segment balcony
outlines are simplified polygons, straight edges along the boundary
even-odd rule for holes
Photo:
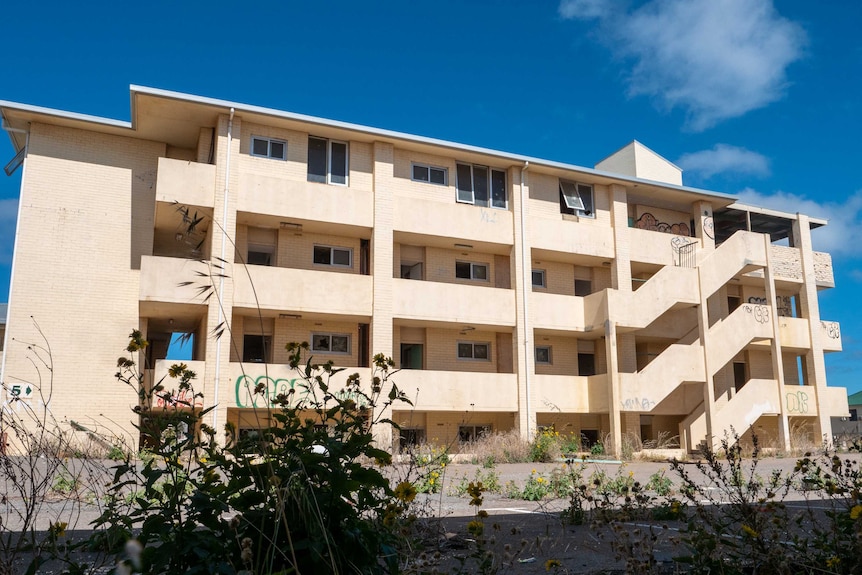
[[[518,410],[518,395],[517,376],[512,374],[419,370],[401,370],[392,379],[414,404],[415,409],[419,411],[462,411],[469,410],[474,406],[482,411],[492,411],[513,412]]]
[[[177,203],[184,205],[206,207],[212,208],[214,204],[215,180],[215,165],[205,164],[184,160],[180,160],[161,157],[158,161],[158,167],[156,189],[156,202]]]
[[[824,351],[842,351],[842,340],[839,322],[829,321],[820,321],[821,333],[820,342]]]
[[[803,278],[800,249],[794,247],[770,245],[770,258],[773,263],[775,276],[777,279],[795,282],[801,282]],[[823,288],[830,288],[835,286],[831,255],[823,252],[813,252],[814,260],[814,267],[816,286]]]
[[[181,303],[201,303],[197,291],[193,285],[180,286],[184,282],[196,282],[209,285],[207,278],[198,276],[198,272],[208,274],[208,268],[199,261],[188,259],[147,255],[141,257],[141,264],[139,294],[139,301]]]
[[[614,240],[612,227],[600,225],[594,222],[576,222],[559,219],[536,219],[529,223],[530,240],[533,250],[540,250],[598,257],[610,260],[614,258]]]
[[[806,350],[810,348],[810,344],[809,321],[804,318],[799,318],[779,316],[778,320],[779,324],[779,331],[780,343],[783,349]]]
[[[500,327],[510,327],[515,325],[515,291],[489,287],[403,279],[393,280],[393,316],[397,318],[457,324],[476,324]]]
[[[356,226],[368,229],[374,226],[373,201],[373,192],[341,186],[326,185],[297,180],[248,173],[240,174],[237,211],[269,215],[292,220],[303,220]]]
[[[205,398],[210,404],[214,403],[211,398],[194,397],[194,392],[177,391],[178,380],[168,376],[170,367],[175,364],[182,363],[186,365],[188,369],[196,373],[197,377],[196,381],[199,385],[204,379],[205,361],[178,361],[162,359],[156,361],[152,374],[152,384],[160,383],[166,391],[153,397],[152,408],[176,407],[180,408],[197,407],[203,407]]]
[[[607,374],[588,376],[538,375],[532,376],[534,396],[538,398],[537,411],[543,411],[586,413],[607,413],[609,410]]]
[[[251,408],[267,408],[274,397],[280,394],[286,394],[293,388],[297,400],[313,400],[314,396],[306,387],[300,373],[283,364],[240,363],[231,361],[228,371],[231,383],[227,400],[227,407]],[[329,379],[330,391],[337,394],[344,386],[348,377],[355,373],[359,373],[363,391],[370,394],[371,368],[348,368]],[[255,394],[254,390],[259,385],[263,385],[264,394]],[[361,406],[362,398],[354,398]],[[320,397],[320,391],[316,389],[317,397]]]
[[[249,265],[244,269],[238,266],[234,268],[234,307],[270,310],[288,310],[302,312],[370,317],[372,313],[372,295],[373,281],[371,276],[323,271]]]
[[[396,195],[394,199],[394,230],[424,236],[437,236],[490,244],[509,245],[514,244],[513,215],[509,210],[479,207],[471,205],[427,200],[411,197],[401,197]]]
[[[530,311],[534,328],[544,330],[564,332],[576,331],[585,332],[604,328],[603,324],[605,317],[604,303],[607,297],[607,291],[602,291],[585,297],[537,292],[530,292]]]
[[[701,246],[700,240],[696,238],[635,228],[627,228],[629,240],[630,257],[632,261],[667,266],[677,265],[680,246],[695,243],[694,249],[699,250]]]

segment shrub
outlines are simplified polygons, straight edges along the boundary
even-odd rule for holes
[[[216,441],[216,431],[202,422],[209,410],[173,409],[148,419],[147,433],[154,439],[152,454],[141,466],[127,461],[116,466],[112,495],[90,544],[106,546],[131,569],[133,563],[124,558],[125,543],[134,536],[141,547],[137,569],[146,573],[236,573],[329,572],[378,573],[397,569],[393,532],[389,528],[406,507],[377,468],[364,462],[389,463],[389,454],[374,447],[370,428],[381,421],[370,419],[373,411],[407,399],[387,378],[393,362],[379,355],[374,357],[374,376],[367,392],[354,374],[347,379],[347,394],[335,393],[329,382],[338,371],[329,364],[318,366],[302,358],[308,344],[287,344],[291,365],[303,378],[303,398],[294,397],[293,391],[271,398],[267,414],[275,423],[254,437],[240,438],[232,426],[226,425],[226,443]],[[170,368],[171,380],[147,390],[133,360],[120,359],[118,380],[132,386],[147,406],[155,393],[178,394],[164,387],[174,385],[188,397],[201,397],[193,388],[195,374],[182,364]],[[137,352],[147,347],[139,332],[133,332],[128,352]],[[123,495],[130,490],[137,492],[130,502]],[[253,392],[262,396],[266,391],[258,388]],[[184,431],[200,429],[200,435]]]
[[[559,433],[552,428],[547,428],[542,430],[537,431],[530,446],[530,459],[534,462],[549,462],[557,460],[560,456],[560,438]]]

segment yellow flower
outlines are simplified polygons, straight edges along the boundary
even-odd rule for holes
[[[541,484],[542,483],[544,482],[544,478],[540,477],[537,478],[537,483]]]
[[[831,569],[837,567],[840,563],[840,558],[833,556],[826,561],[826,567]]]
[[[475,520],[469,522],[467,526],[467,531],[471,534],[477,537],[481,536],[484,530],[484,525],[481,521]]]
[[[57,537],[64,537],[65,533],[68,523],[66,522],[58,522],[52,523],[49,529],[52,534]]]
[[[416,496],[416,489],[409,481],[403,481],[396,486],[394,493],[397,499],[406,503],[412,502]]]
[[[851,509],[850,514],[851,519],[855,520],[862,516],[862,505],[856,505]]]
[[[743,533],[749,536],[750,537],[754,538],[758,537],[758,534],[754,529],[747,525],[743,525],[742,528]]]
[[[537,472],[535,468],[533,470],[532,468],[531,474],[536,474],[536,472]]]
[[[550,560],[546,561],[545,566],[546,571],[550,571],[561,566],[561,562],[559,560],[553,559],[548,559]]]

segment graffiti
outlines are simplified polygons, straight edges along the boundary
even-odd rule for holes
[[[621,410],[634,411],[650,411],[657,403],[647,398],[634,397],[620,401]]]
[[[808,396],[806,392],[802,391],[798,391],[796,392],[790,392],[786,394],[787,414],[808,414]]]
[[[480,221],[487,223],[491,223],[493,224],[497,223],[497,216],[498,212],[496,211],[481,209],[480,212]]]
[[[301,378],[288,379],[284,378],[275,378],[265,375],[254,378],[246,373],[236,378],[235,393],[236,406],[241,408],[250,407],[268,407],[274,405],[279,397],[291,398],[290,405],[296,405],[309,401],[314,401],[315,397],[305,379]],[[353,400],[359,407],[364,408],[368,406],[368,398],[360,392],[356,391],[341,390],[333,394],[336,399],[343,400]]]
[[[180,408],[203,407],[203,402],[200,396],[196,397],[191,390],[181,390],[178,394],[174,395],[167,393],[156,394],[156,398],[155,402],[156,406],[162,408],[169,407]]]
[[[767,323],[769,320],[769,307],[765,305],[755,304],[747,304],[743,306],[744,311],[750,314],[753,314],[756,322],[763,324]]]
[[[649,213],[645,213],[635,222],[635,227],[646,230],[685,236],[691,236],[688,224],[682,223],[671,224],[657,221],[655,217]]]
[[[712,216],[708,216],[703,219],[702,223],[703,229],[704,234],[709,238],[715,240],[714,233],[714,221]]]
[[[777,296],[776,299],[777,310],[779,316],[792,317],[791,298],[788,296]],[[768,305],[767,297],[760,297],[752,296],[748,298],[748,303],[759,305]]]
[[[827,335],[830,339],[840,339],[841,336],[840,331],[840,327],[838,322],[821,321],[822,326],[825,330]]]

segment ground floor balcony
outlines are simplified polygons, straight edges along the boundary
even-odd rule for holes
[[[539,411],[545,411],[567,413],[607,413],[609,409],[608,390],[608,374],[603,374],[588,376],[550,375],[535,375],[531,376],[533,395],[537,402],[535,409]]]

